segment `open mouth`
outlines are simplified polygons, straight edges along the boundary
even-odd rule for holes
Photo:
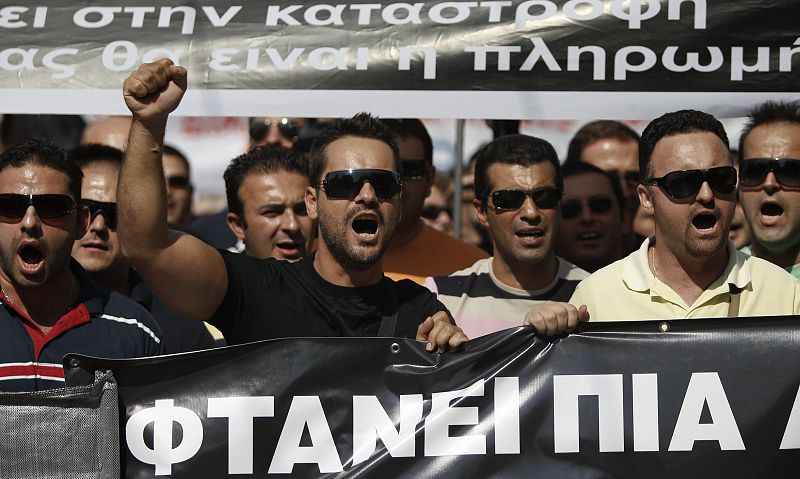
[[[19,249],[19,256],[25,265],[35,266],[39,264],[43,261],[44,257],[43,253],[39,249],[39,248],[33,245],[26,245]]]
[[[774,203],[766,203],[762,205],[760,211],[761,215],[770,217],[781,216],[785,210],[779,205]]]
[[[360,218],[353,220],[352,225],[353,230],[359,235],[370,236],[376,234],[378,229],[378,223],[377,219],[373,218]]]
[[[590,241],[597,240],[601,238],[601,235],[597,232],[583,232],[585,233],[581,233],[577,236],[578,240],[586,241]]]
[[[715,215],[707,213],[703,213],[696,216],[692,219],[692,225],[699,230],[711,229],[716,225],[717,221],[717,217]]]

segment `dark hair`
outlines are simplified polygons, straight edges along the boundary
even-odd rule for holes
[[[33,139],[11,147],[0,155],[0,171],[10,167],[21,167],[31,164],[47,167],[63,173],[68,177],[68,187],[76,203],[80,203],[81,195],[81,185],[83,173],[76,163],[68,158],[66,150],[56,143],[47,140]]]
[[[525,166],[544,162],[548,162],[554,166],[556,188],[563,192],[563,180],[561,174],[560,163],[556,152],[551,144],[545,140],[539,138],[521,134],[503,136],[482,147],[477,154],[474,177],[475,191],[476,198],[480,199],[485,205],[491,189],[489,182],[488,173],[489,166],[496,163]]]
[[[591,164],[583,162],[564,164],[561,170],[562,176],[565,179],[574,176],[579,176],[585,174],[597,174],[607,178],[619,205],[621,215],[623,214],[625,206],[625,201],[620,183],[618,175],[601,169]]]
[[[423,148],[424,159],[427,164],[432,164],[433,160],[433,143],[431,137],[422,121],[418,119],[380,119],[391,130],[394,135],[401,137],[413,137],[418,139],[422,142]]]
[[[709,132],[721,139],[727,150],[729,147],[729,141],[723,125],[712,115],[697,110],[681,110],[674,112],[668,113],[650,122],[645,129],[642,135],[639,146],[639,166],[641,178],[646,180],[650,175],[650,160],[655,147],[658,141],[667,136],[703,132]]]
[[[582,161],[582,155],[585,148],[594,141],[602,139],[615,139],[622,142],[631,141],[638,143],[640,139],[638,133],[628,126],[618,121],[610,120],[598,120],[583,125],[576,133],[571,140],[569,144],[567,156],[564,164],[578,163]]]
[[[766,124],[784,122],[800,124],[800,101],[786,102],[767,101],[758,105],[748,113],[748,120],[739,138],[739,154],[738,158],[740,162],[744,159],[744,146],[746,139],[752,131],[756,127]]]
[[[375,117],[365,112],[361,112],[350,118],[340,118],[331,123],[314,142],[311,149],[309,170],[312,183],[316,186],[321,179],[321,175],[325,168],[325,152],[328,146],[335,141],[349,136],[375,139],[381,141],[391,148],[393,155],[395,172],[400,172],[399,155],[398,148],[393,138],[392,133],[385,124]]]
[[[124,156],[124,152],[117,148],[108,145],[96,143],[92,143],[77,146],[68,151],[67,155],[70,160],[75,162],[81,168],[96,161],[106,161],[117,164],[118,166],[122,164]]]
[[[170,155],[178,157],[184,164],[188,173],[192,172],[191,171],[190,164],[186,155],[182,152],[176,148],[170,145],[164,144],[162,150],[162,155]]]
[[[238,194],[245,177],[251,174],[264,173],[268,174],[281,171],[297,173],[309,178],[308,166],[301,153],[295,150],[274,145],[255,147],[247,153],[233,159],[228,166],[223,174],[229,211],[241,215],[243,211],[243,205]]]

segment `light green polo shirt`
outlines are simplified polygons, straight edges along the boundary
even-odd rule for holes
[[[587,305],[591,321],[655,320],[724,317],[728,315],[730,292],[729,283],[741,289],[739,316],[800,315],[800,281],[780,267],[761,259],[738,252],[729,240],[727,244],[729,259],[723,274],[691,305],[687,305],[678,294],[652,274],[648,262],[648,248],[653,240],[652,236],[644,241],[640,248],[625,258],[597,271],[578,285],[569,302],[576,306]]]
[[[800,263],[784,268],[784,269],[796,278],[800,279]],[[748,255],[752,255],[752,248],[750,245],[746,245],[739,250],[740,251]]]

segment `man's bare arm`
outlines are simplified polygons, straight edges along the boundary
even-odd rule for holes
[[[161,158],[167,118],[178,106],[187,88],[187,73],[185,68],[176,66],[167,58],[143,65],[126,79],[123,88],[125,101],[133,116],[125,158],[120,175],[117,196],[119,215],[118,232],[125,256],[152,288],[155,293],[177,310],[197,319],[208,319],[220,305],[227,289],[227,272],[221,255],[214,249],[193,236],[169,230],[167,226],[165,182]]]

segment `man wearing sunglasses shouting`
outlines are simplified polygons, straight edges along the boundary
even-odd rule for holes
[[[641,204],[654,214],[655,234],[644,241],[639,250],[597,272],[579,284],[568,306],[560,309],[555,305],[546,313],[549,320],[554,321],[577,307],[587,307],[593,321],[607,321],[781,315],[800,314],[800,282],[774,264],[738,252],[728,238],[736,201],[736,173],[731,161],[727,136],[721,123],[712,116],[698,111],[686,110],[667,114],[651,122],[643,133],[640,145],[640,169],[643,181],[638,188]]]
[[[177,107],[187,87],[187,71],[166,59],[143,65],[128,77],[123,88],[125,100],[134,117],[119,186],[119,234],[127,256],[158,294],[180,311],[196,319],[208,319],[234,344],[263,339],[311,336],[401,336],[425,341],[430,351],[456,347],[467,338],[451,321],[443,305],[424,288],[409,281],[394,282],[383,276],[382,256],[399,221],[401,186],[397,148],[384,124],[366,114],[334,122],[315,143],[311,153],[311,186],[306,189],[305,200],[309,217],[318,221],[320,239],[317,253],[294,263],[271,258],[263,259],[217,251],[196,238],[167,229],[162,169],[159,162],[167,115]]]
[[[489,231],[494,249],[494,257],[479,260],[471,266],[447,276],[428,278],[426,284],[452,312],[458,325],[472,338],[508,328],[532,324],[540,334],[556,334],[575,327],[578,317],[574,316],[572,323],[550,328],[542,322],[527,321],[526,316],[534,306],[544,301],[567,301],[577,285],[588,273],[556,256],[555,246],[560,214],[559,204],[562,196],[563,186],[557,154],[548,141],[524,135],[510,135],[499,138],[485,146],[478,155],[475,166],[475,199],[473,203],[480,222]]]
[[[784,268],[794,276],[800,279],[800,103],[782,103],[768,102],[755,108],[749,115],[749,121],[740,138],[740,171],[739,175],[740,199],[746,218],[752,229],[752,255],[765,259]]]
[[[88,209],[80,206],[82,173],[76,164],[68,159],[65,151],[55,144],[39,140],[32,140],[13,147],[0,155],[0,311],[0,391],[37,390],[64,387],[64,375],[61,362],[65,354],[74,353],[113,358],[127,358],[153,355],[162,353],[161,332],[153,319],[142,307],[120,294],[98,289],[78,263],[70,258],[73,243],[86,232],[89,219]]]

